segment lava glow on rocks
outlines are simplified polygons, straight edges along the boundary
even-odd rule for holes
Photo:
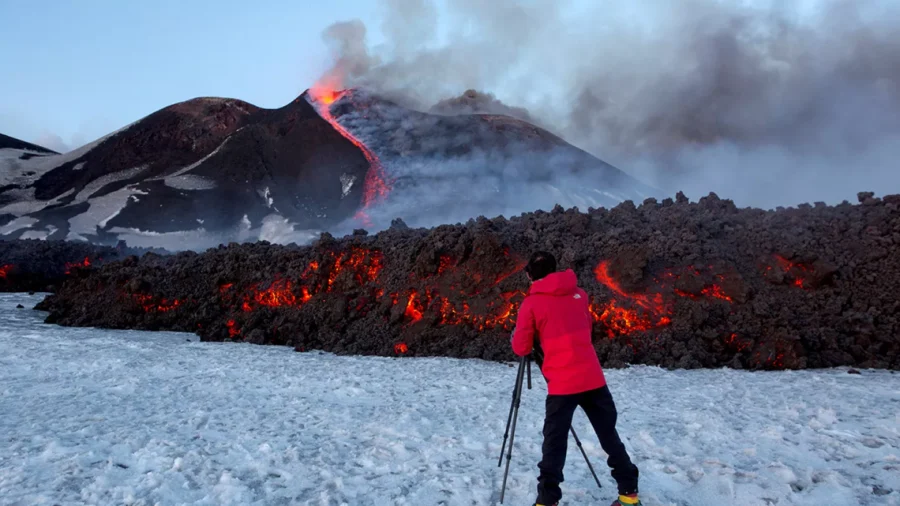
[[[360,149],[369,164],[369,169],[366,174],[363,190],[362,206],[356,217],[367,225],[371,224],[366,211],[372,206],[384,200],[392,189],[384,168],[376,154],[359,139],[339,123],[332,113],[330,106],[343,97],[352,95],[352,90],[335,91],[337,87],[335,79],[324,79],[310,88],[309,93],[311,103],[316,109],[322,118],[346,139]]]
[[[630,334],[637,331],[645,331],[670,325],[674,314],[674,299],[664,297],[663,293],[671,293],[678,297],[696,299],[700,297],[674,288],[669,285],[680,279],[682,275],[700,277],[701,273],[694,267],[687,268],[685,274],[678,274],[672,270],[665,271],[656,282],[655,292],[646,294],[630,293],[622,288],[620,284],[609,274],[609,261],[602,261],[593,269],[597,281],[613,293],[613,297],[603,305],[592,304],[590,309],[595,321],[605,326],[608,337],[613,338],[617,336]],[[722,287],[716,284],[708,284],[701,289],[700,295],[713,299],[717,299],[732,303],[734,299],[726,293]],[[717,278],[721,280],[723,278],[720,274]]]
[[[83,261],[71,263],[67,262],[65,265],[65,274],[70,274],[72,268],[79,267],[90,267],[91,263],[89,257],[85,257]]]

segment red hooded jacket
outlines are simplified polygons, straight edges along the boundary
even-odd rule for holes
[[[592,321],[587,293],[577,286],[577,278],[572,270],[550,274],[532,284],[528,295],[522,303],[518,313],[516,326],[512,339],[512,349],[517,356],[524,356],[532,352],[535,336],[539,339],[544,355],[542,371],[548,383],[548,394],[553,395],[566,395],[579,393],[603,387],[607,384],[591,338]]]

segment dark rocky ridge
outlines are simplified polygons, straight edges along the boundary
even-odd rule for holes
[[[372,237],[361,232],[338,240],[326,234],[311,247],[276,246],[263,243],[225,246],[202,253],[136,257],[81,272],[38,306],[51,312],[46,321],[65,325],[197,332],[205,340],[240,340],[356,354],[473,357],[495,360],[510,359],[509,334],[526,281],[519,270],[533,249],[554,251],[563,268],[573,268],[593,301],[595,345],[606,367],[635,363],[688,368],[721,366],[770,369],[845,366],[900,368],[900,299],[895,292],[900,280],[900,195],[877,198],[865,192],[857,205],[807,205],[774,211],[740,209],[712,194],[690,204],[684,196],[635,206],[629,201],[611,210],[554,210],[427,229],[409,229],[401,223]],[[595,272],[608,273],[612,280],[601,284]]]
[[[38,145],[34,144],[12,137],[0,133],[0,149],[8,149],[25,150],[48,154],[58,154],[56,152]]]

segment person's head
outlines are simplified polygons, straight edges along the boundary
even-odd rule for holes
[[[556,272],[557,268],[556,259],[550,252],[538,251],[533,254],[525,268],[525,271],[531,281],[534,282],[539,280],[552,273]]]

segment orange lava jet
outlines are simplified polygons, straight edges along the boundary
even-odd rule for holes
[[[365,211],[374,205],[384,200],[390,191],[391,187],[387,179],[386,173],[377,155],[361,141],[340,124],[330,111],[330,106],[335,102],[346,95],[351,94],[352,90],[335,91],[337,86],[330,82],[335,79],[327,79],[315,84],[309,91],[309,95],[312,99],[312,104],[317,110],[322,118],[328,122],[338,132],[345,138],[361,150],[369,165],[369,169],[366,174],[363,189],[362,207],[355,217],[367,225],[371,223]]]

